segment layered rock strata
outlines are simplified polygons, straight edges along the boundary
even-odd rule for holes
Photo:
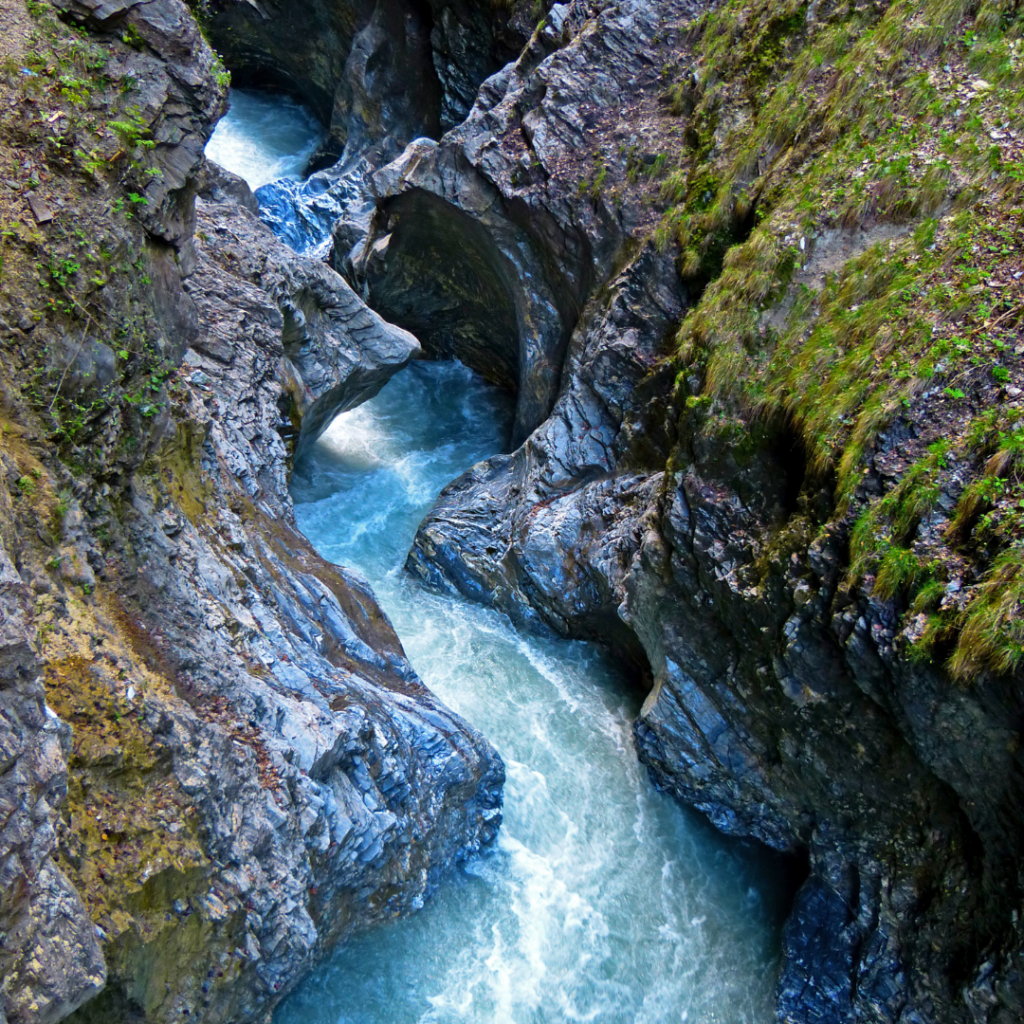
[[[372,314],[333,270],[289,253],[256,219],[244,184],[202,164],[202,148],[225,99],[213,76],[216,65],[184,5],[173,0],[98,6],[70,0],[57,6],[87,31],[74,34],[43,12],[34,28],[40,81],[8,85],[12,112],[3,122],[4,155],[38,125],[66,125],[66,134],[41,148],[31,205],[19,193],[4,199],[4,216],[18,227],[5,252],[3,398],[0,599],[4,604],[0,699],[3,897],[0,903],[0,1015],[13,1024],[73,1020],[262,1020],[320,953],[353,929],[419,906],[446,869],[493,838],[499,823],[503,765],[487,741],[440,704],[420,683],[364,580],[319,558],[295,528],[286,482],[292,449],[315,437],[335,411],[364,399],[419,350],[415,339]],[[32,262],[45,252],[50,268],[41,284]],[[69,63],[83,77],[67,96]]]
[[[809,869],[785,933],[778,1011],[785,1020],[1010,1020],[1021,1005],[1019,898],[1021,762],[1015,737],[1022,695],[1020,676],[982,676],[965,690],[940,666],[913,660],[897,642],[899,605],[849,581],[849,519],[829,522],[829,483],[808,470],[801,439],[784,419],[742,421],[743,442],[709,432],[679,406],[701,408],[701,377],[681,378],[669,356],[674,329],[688,302],[672,253],[625,241],[643,234],[645,212],[629,177],[649,140],[672,130],[651,106],[663,63],[686,54],[685,7],[640,3],[609,6],[578,29],[570,24],[546,57],[540,35],[525,56],[485,83],[469,120],[436,145],[418,142],[375,178],[380,198],[373,232],[357,265],[372,301],[400,322],[415,314],[396,305],[415,276],[423,293],[430,264],[441,290],[459,288],[459,252],[474,253],[473,267],[511,266],[502,313],[447,332],[443,310],[430,311],[440,339],[418,323],[423,340],[502,376],[518,361],[518,450],[476,466],[444,491],[418,535],[407,566],[417,577],[500,608],[520,623],[609,642],[654,680],[636,727],[636,749],[660,785],[706,813],[719,828],[807,858]],[[880,436],[866,457],[865,496],[914,430],[930,436],[926,411],[918,423]],[[796,284],[813,282],[837,264],[827,235],[817,262],[810,249]],[[843,244],[848,256],[869,247],[873,237],[853,230]],[[953,479],[939,505],[950,511],[962,484]],[[647,138],[623,125],[631,111]]]

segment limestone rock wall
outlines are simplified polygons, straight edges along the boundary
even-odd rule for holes
[[[664,141],[672,127],[647,105],[664,59],[685,77],[685,7],[639,3],[611,6],[529,52],[484,85],[472,116],[436,146],[417,144],[377,177],[382,197],[363,268],[371,297],[403,274],[419,189],[469,215],[517,270],[518,299],[559,313],[549,332],[520,328],[520,389],[548,396],[518,422],[520,447],[475,467],[445,490],[419,531],[407,568],[423,580],[499,607],[521,624],[609,642],[653,684],[635,729],[637,750],[659,784],[706,813],[718,827],[806,858],[810,869],[785,932],[778,1010],[782,1020],[1011,1020],[1021,1005],[1019,888],[1022,766],[1015,736],[1023,692],[1020,674],[980,677],[965,689],[941,666],[915,661],[897,641],[900,607],[865,584],[849,586],[849,520],[828,523],[830,491],[810,470],[791,423],[732,410],[732,432],[724,436],[699,428],[702,378],[681,373],[674,355],[675,328],[690,301],[671,245],[624,241],[642,236],[645,194],[631,176],[651,141]],[[894,458],[905,432],[930,432],[927,413],[879,438],[866,456],[865,481]],[[530,390],[529,367],[539,344],[554,368],[549,389]],[[628,112],[648,134],[629,136],[620,126]],[[814,256],[798,282],[814,280]],[[954,480],[942,508],[955,506]]]
[[[29,592],[6,550],[15,540],[9,496],[5,487],[0,490],[0,670],[0,863],[0,973],[0,1019],[58,1022],[101,989],[106,981],[106,967],[92,921],[77,891],[55,861],[59,811],[66,798],[70,729],[47,706],[38,657],[33,647]],[[12,465],[3,459],[5,476]]]

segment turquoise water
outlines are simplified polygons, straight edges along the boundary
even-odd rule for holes
[[[253,190],[274,180],[301,177],[324,135],[323,127],[309,109],[285,95],[238,89],[230,89],[229,110],[218,123],[206,147],[206,155],[221,166],[244,178]]]
[[[278,1010],[274,1024],[660,1024],[666,1022],[741,1024],[771,1021],[783,887],[774,860],[727,840],[651,786],[632,749],[631,728],[639,703],[607,657],[591,646],[521,635],[501,616],[465,601],[428,592],[401,571],[416,528],[441,488],[466,467],[506,447],[511,420],[510,401],[457,363],[416,363],[395,377],[373,401],[337,419],[292,479],[299,525],[324,556],[367,575],[421,677],[442,699],[485,733],[506,761],[505,821],[495,847],[459,870],[417,914],[355,937],[326,961]]]

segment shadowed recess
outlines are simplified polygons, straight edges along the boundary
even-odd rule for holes
[[[386,243],[387,258],[384,273],[370,275],[370,305],[386,319],[412,331],[434,358],[457,358],[491,382],[515,392],[520,382],[518,325],[514,297],[507,283],[515,271],[479,223],[438,197],[415,188],[389,201],[385,208],[391,230]]]

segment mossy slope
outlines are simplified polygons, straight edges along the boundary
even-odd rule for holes
[[[702,295],[679,329],[678,386],[681,434],[734,435],[751,423],[791,423],[801,439],[810,490],[828,489],[826,507],[803,507],[817,530],[836,524],[853,539],[848,586],[863,586],[904,609],[902,645],[910,657],[935,660],[967,683],[980,672],[1013,672],[1024,655],[1021,597],[1024,532],[1022,480],[1018,469],[1024,380],[1024,14],[1015,3],[772,4],[744,1],[720,5],[690,26],[696,73],[670,91],[669,100],[687,120],[690,145],[664,187],[671,206],[658,231],[662,244],[679,243],[683,275]]]

